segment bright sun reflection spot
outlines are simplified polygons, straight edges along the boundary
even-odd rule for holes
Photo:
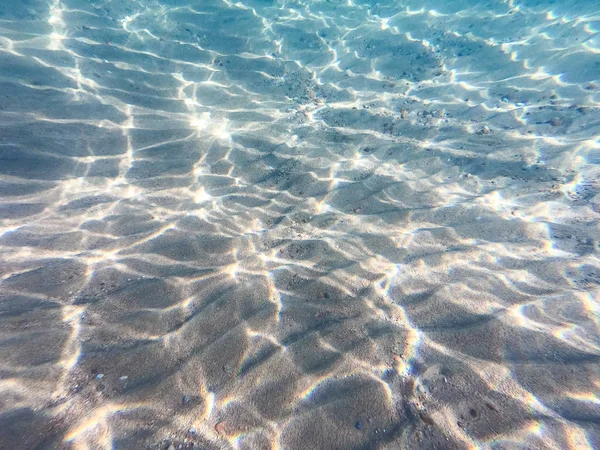
[[[198,129],[196,130],[201,131],[205,129],[209,126],[210,122],[210,113],[206,112],[207,113],[203,113],[198,117],[196,117],[190,120],[190,126],[193,128]]]
[[[227,128],[227,120],[223,119],[213,119],[210,113],[205,112],[191,118],[189,122],[191,127],[199,132],[204,134],[207,133],[211,136],[217,139],[227,140],[231,138],[231,135]]]
[[[204,187],[200,187],[196,192],[194,195],[194,202],[197,203],[202,203],[210,201],[214,198],[213,197],[205,191]]]
[[[214,410],[215,406],[215,401],[216,395],[212,392],[208,392],[206,396],[206,405],[205,409],[206,413],[206,417],[210,417],[212,414]]]
[[[234,263],[225,268],[224,272],[228,274],[233,278],[235,279],[238,277],[238,273],[240,269],[239,265],[238,263]]]
[[[543,426],[541,422],[535,421],[530,424],[528,428],[528,432],[532,434],[534,434],[540,436],[543,434]]]
[[[54,32],[50,34],[50,41],[48,47],[51,50],[60,50],[62,43],[63,40],[67,38],[65,37],[67,36]]]

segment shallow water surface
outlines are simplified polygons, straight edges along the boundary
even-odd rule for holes
[[[0,449],[282,449],[600,449],[600,258],[600,6],[594,1],[443,0],[3,0],[0,7]]]

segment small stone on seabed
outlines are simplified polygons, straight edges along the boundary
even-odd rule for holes
[[[432,417],[428,414],[424,412],[419,412],[419,416],[422,421],[428,425],[434,425],[435,423]]]
[[[553,118],[550,122],[550,123],[553,127],[557,127],[561,125],[561,122],[559,118]]]
[[[167,450],[176,450],[174,444],[171,443],[168,447]]]
[[[219,421],[215,426],[215,431],[220,435],[226,434],[225,433],[226,421]]]
[[[126,381],[128,378],[128,376],[122,376],[118,379],[121,381]]]
[[[106,375],[99,373],[101,374],[97,374],[96,377],[96,379],[100,380],[101,379]]]
[[[486,135],[491,133],[491,130],[488,126],[484,126],[481,131],[481,134],[485,134]]]

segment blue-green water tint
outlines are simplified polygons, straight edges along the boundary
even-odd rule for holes
[[[600,447],[598,284],[600,120],[600,7],[592,1],[319,1],[297,0],[185,1],[38,0],[0,3],[0,441],[0,448],[29,449],[400,449],[591,449]]]

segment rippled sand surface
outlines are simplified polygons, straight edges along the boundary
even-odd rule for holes
[[[374,449],[600,449],[600,267],[598,241],[600,237],[600,6],[595,1],[290,0],[5,0],[0,3],[0,449],[243,449],[247,450]]]

